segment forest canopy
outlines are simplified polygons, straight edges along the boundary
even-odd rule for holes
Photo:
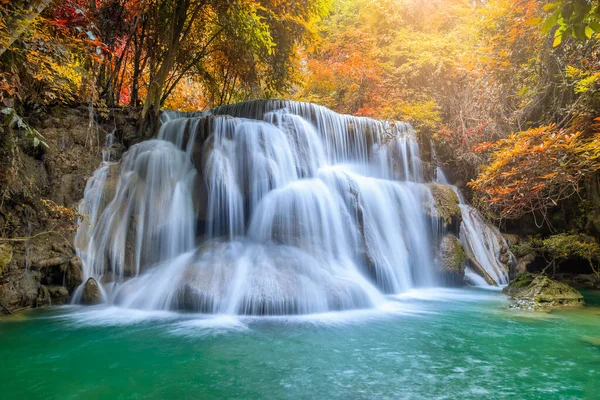
[[[7,106],[16,99],[24,106],[71,102],[90,103],[102,107],[144,104],[144,113],[164,107],[180,109],[198,109],[249,98],[270,97],[283,93],[297,81],[298,47],[311,45],[316,39],[315,24],[328,12],[328,0],[292,1],[264,0],[257,1],[183,0],[71,0],[61,1],[39,0],[1,1],[0,11],[3,42],[0,51],[2,59],[1,81],[2,99]]]
[[[598,94],[600,86],[600,7],[598,1],[580,0],[541,1],[537,0],[304,0],[65,0],[0,0],[0,97],[6,118],[26,126],[26,113],[60,104],[87,104],[100,115],[107,114],[112,107],[140,107],[142,121],[156,116],[160,109],[199,110],[242,100],[281,97],[318,103],[343,113],[412,122],[422,141],[432,145],[434,161],[452,168],[455,182],[471,191],[473,201],[493,219],[517,219],[531,213],[549,223],[548,211],[574,196],[587,197],[600,164]]]

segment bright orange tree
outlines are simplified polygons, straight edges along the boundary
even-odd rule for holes
[[[544,218],[550,208],[579,192],[583,178],[600,168],[600,133],[584,140],[582,132],[572,130],[560,129],[554,124],[510,134],[508,138],[492,143],[482,143],[474,150],[491,152],[490,163],[483,168],[477,178],[468,184],[476,193],[476,199],[479,206],[492,212],[493,217],[512,219],[521,217],[527,213],[536,212]]]

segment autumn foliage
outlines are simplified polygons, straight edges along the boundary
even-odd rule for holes
[[[271,0],[243,0],[231,1],[209,0],[66,0],[2,1],[0,5],[0,100],[7,106],[25,109],[62,104],[83,103],[102,108],[113,106],[142,105],[155,111],[166,104],[171,108],[184,109],[209,107],[246,98],[272,97],[285,92],[296,82],[300,50],[315,40],[315,25],[327,12],[330,0],[289,1]]]
[[[299,91],[298,98],[320,103],[342,112],[412,122],[426,147],[431,142],[437,151],[437,161],[451,168],[457,181],[468,182],[474,202],[494,219],[516,219],[532,212],[541,224],[546,221],[548,213],[566,199],[585,195],[586,180],[597,171],[600,147],[595,119],[600,113],[600,46],[598,39],[600,9],[597,3],[583,0],[564,0],[552,2],[533,0],[447,1],[387,0],[376,2],[365,0],[338,0],[321,30],[322,44],[307,56],[304,84]]]
[[[198,110],[243,100],[271,97],[287,97],[318,103],[344,113],[412,122],[427,150],[431,143],[438,157],[435,161],[454,170],[457,182],[467,182],[478,205],[497,218],[517,218],[532,212],[543,218],[551,208],[581,192],[583,181],[597,170],[599,148],[597,118],[600,114],[600,5],[586,0],[496,0],[482,1],[460,0],[235,0],[65,0],[0,0],[0,99],[8,116],[58,104],[89,104],[91,111],[106,117],[109,107],[141,107],[143,116],[156,114],[160,108]],[[424,158],[434,153],[423,151]]]
[[[498,217],[511,219],[518,218],[527,213],[536,212],[545,217],[548,209],[579,192],[583,178],[600,168],[600,158],[590,150],[600,148],[600,136],[585,140],[580,133],[558,128],[555,124],[544,126],[510,134],[508,138],[492,143],[480,144],[476,150],[491,152],[490,161],[481,171],[477,178],[468,185],[477,192],[478,205],[492,211]]]

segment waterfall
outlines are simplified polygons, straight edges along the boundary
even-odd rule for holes
[[[508,249],[507,243],[496,228],[486,223],[476,209],[467,204],[462,200],[460,206],[462,211],[463,221],[461,225],[460,236],[461,241],[468,253],[472,254],[472,259],[479,263],[485,270],[494,283],[498,285],[504,285],[508,284],[509,280],[508,272],[500,260],[503,251],[505,252],[508,264],[513,256]],[[481,280],[470,279],[477,285],[481,285]]]
[[[472,268],[467,268],[466,272],[466,276],[475,286],[502,285],[506,285],[509,281],[508,271],[500,260],[502,256],[502,252],[505,252],[507,263],[513,261],[514,257],[508,249],[508,245],[496,227],[490,225],[483,219],[477,210],[468,204],[456,186],[452,186],[458,197],[460,202],[459,206],[462,213],[462,221],[460,229],[460,239],[465,249],[470,256],[472,262],[478,263],[480,267],[484,269],[488,279],[482,278],[480,274],[475,273]],[[442,168],[438,166],[436,170],[436,179],[440,184],[450,185]]]
[[[88,182],[79,212],[87,217],[80,222],[75,244],[84,265],[84,276],[100,282],[106,302],[133,308],[187,310],[206,313],[261,315],[301,314],[374,307],[384,301],[384,295],[439,285],[435,254],[438,235],[436,224],[423,208],[431,195],[424,178],[418,143],[409,124],[342,115],[314,104],[283,101],[256,101],[224,106],[202,113],[164,112],[157,138],[133,145],[118,162],[106,159]]]

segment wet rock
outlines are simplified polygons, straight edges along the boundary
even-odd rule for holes
[[[600,276],[596,274],[579,274],[572,278],[572,284],[575,286],[591,289],[600,289]]]
[[[517,273],[514,272],[517,266],[517,260],[514,254],[511,252],[510,247],[518,243],[519,239],[517,235],[502,234],[496,229],[492,225],[488,225],[491,227],[491,232],[495,235],[498,244],[500,248],[500,253],[497,258],[498,260],[509,274],[513,276]]]
[[[38,290],[37,297],[35,301],[35,307],[42,307],[56,305],[63,305],[68,301],[69,297],[69,293],[67,289],[61,286],[51,285],[49,286],[41,285]]]
[[[137,219],[135,215],[131,215],[130,218],[126,236],[125,249],[124,265],[122,266],[123,270],[123,275],[127,277],[135,276],[137,274],[136,267],[137,263],[136,256],[137,253],[136,248],[139,232]]]
[[[69,261],[68,265],[66,269],[65,278],[65,284],[67,288],[71,291],[75,290],[79,286],[83,283],[83,265],[82,260],[77,256],[73,256]]]
[[[8,201],[3,202],[0,218],[0,226],[8,237],[31,236],[54,229],[56,221],[51,216],[48,207],[38,199],[48,199],[60,206],[71,208],[76,207],[83,195],[86,182],[101,162],[105,132],[112,132],[116,127],[114,151],[115,159],[124,150],[120,142],[126,132],[136,135],[136,110],[111,110],[111,118],[98,120],[98,134],[91,135],[89,125],[90,120],[88,107],[75,108],[53,107],[43,112],[32,111],[28,116],[28,123],[40,132],[48,146],[33,148],[28,140],[19,144],[19,177],[10,184]],[[43,235],[26,242],[10,242],[10,246],[4,246],[5,242],[0,241],[0,314],[36,305],[41,285],[50,287],[64,284],[67,289],[74,289],[79,278],[67,283],[67,275],[78,276],[77,268],[69,272],[71,258],[75,255],[68,241],[72,240],[71,234],[65,234],[67,241],[57,235]],[[118,165],[110,168],[109,175],[110,180],[105,189],[106,197],[101,200],[107,202],[112,199],[119,174]],[[0,172],[9,167],[9,157],[0,157]],[[8,252],[10,262],[3,267],[7,247],[12,247],[12,251]],[[71,227],[63,226],[68,230],[76,227],[74,222]],[[61,219],[61,226],[67,223],[66,219]],[[23,198],[29,199],[24,203]]]
[[[114,274],[112,271],[109,271],[107,272],[101,276],[100,281],[101,284],[106,284],[121,280],[119,276]]]
[[[91,305],[100,304],[102,301],[102,297],[99,285],[94,278],[89,278],[86,282],[83,289],[83,295],[82,300],[84,305]]]
[[[61,305],[67,303],[69,297],[69,292],[65,287],[59,286],[47,286],[48,290],[51,300],[51,305]]]
[[[39,287],[37,297],[35,301],[35,306],[39,308],[40,307],[46,306],[51,304],[51,300],[49,291],[47,287],[43,285]]]
[[[120,170],[121,166],[120,163],[115,163],[108,165],[106,171],[106,178],[103,183],[101,188],[101,192],[100,201],[98,208],[98,215],[101,215],[108,205],[115,197],[120,175]]]
[[[569,306],[580,306],[584,304],[583,297],[580,292],[563,282],[557,282],[544,275],[537,275],[529,273],[521,273],[505,288],[503,289],[503,293],[507,295],[516,302],[511,307],[520,309],[533,310],[540,310],[552,307]]]
[[[446,234],[441,242],[440,249],[440,256],[439,263],[442,270],[442,274],[446,283],[453,285],[462,285],[464,282],[464,278],[466,259],[466,254],[460,241],[453,234]]]

